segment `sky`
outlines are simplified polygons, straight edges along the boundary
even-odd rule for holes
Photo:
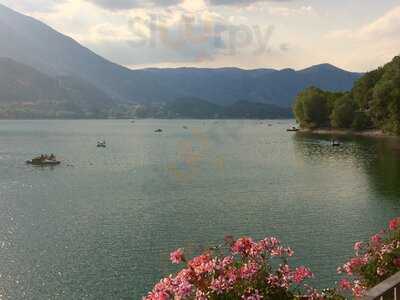
[[[238,67],[247,69],[266,68],[282,69],[287,68],[300,69],[320,63],[329,63],[344,69],[354,71],[368,71],[384,64],[400,53],[400,2],[393,0],[0,0],[0,3],[44,22],[60,32],[71,37],[98,54],[114,62],[134,69],[148,67]]]

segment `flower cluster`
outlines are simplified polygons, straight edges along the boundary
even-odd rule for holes
[[[324,299],[316,290],[303,285],[304,281],[313,276],[310,270],[303,266],[295,268],[291,268],[288,263],[289,258],[294,254],[290,248],[284,247],[278,239],[271,237],[257,242],[248,237],[244,237],[237,240],[227,239],[227,251],[217,248],[207,251],[191,260],[187,260],[182,249],[172,252],[170,256],[172,263],[185,263],[185,267],[179,272],[161,280],[143,300],[160,300],[179,299],[184,300],[229,299],[247,300],[288,299]],[[272,265],[277,266],[274,270]]]
[[[378,284],[396,273],[400,271],[400,217],[390,221],[388,225],[388,229],[382,231],[372,237],[368,243],[356,242],[354,246],[355,256],[338,269],[338,273],[347,275],[339,283],[339,287],[344,290],[351,291],[355,297],[359,297],[365,294],[366,290]]]

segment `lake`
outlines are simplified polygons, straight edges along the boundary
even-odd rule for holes
[[[336,268],[351,255],[354,242],[368,237],[386,226],[387,220],[400,214],[400,143],[394,139],[342,138],[342,147],[330,147],[330,136],[286,133],[286,128],[294,121],[206,120],[138,120],[134,124],[126,120],[101,120],[97,121],[0,121],[0,293],[4,299],[140,299],[163,276],[177,269],[169,264],[169,252],[181,246],[192,256],[209,246],[219,244],[226,235],[242,236],[249,235],[257,239],[274,235],[297,252],[292,264],[307,264],[316,274],[315,284],[319,287],[331,286],[336,279]],[[55,153],[64,162],[58,168],[43,168],[26,165],[24,161],[42,153]],[[107,140],[107,149],[95,148],[98,139]],[[154,133],[157,128],[163,128],[163,133]]]

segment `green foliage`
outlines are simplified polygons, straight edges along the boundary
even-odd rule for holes
[[[383,72],[384,72],[382,76],[375,86],[371,103],[370,115],[374,123],[385,131],[391,132],[396,134],[400,134],[400,57],[395,57],[392,62],[383,67]]]
[[[348,93],[335,101],[334,105],[333,110],[330,116],[331,126],[335,128],[350,128],[352,125],[355,118],[355,114],[357,109],[356,105],[352,97]]]
[[[356,111],[354,117],[353,124],[352,122],[351,128],[358,131],[368,129],[372,127],[372,122],[368,115],[365,112],[361,111]]]
[[[391,62],[376,70],[367,73],[356,82],[350,93],[337,93],[325,92],[315,88],[308,88],[299,94],[294,106],[294,112],[297,120],[302,127],[310,128],[321,127],[327,124],[333,127],[338,128],[361,130],[375,128],[383,130],[383,131],[400,135],[400,56],[394,58]]]
[[[326,93],[319,89],[314,87],[312,87],[307,89],[299,94],[296,101],[294,105],[294,113],[297,120],[301,125],[303,127],[307,127],[312,128],[324,126],[329,123],[329,113],[328,104],[327,100]]]
[[[354,99],[356,99],[357,103],[362,110],[367,110],[370,108],[370,104],[373,98],[374,87],[381,78],[384,72],[383,67],[378,69],[367,73],[365,75],[355,82],[352,92]]]

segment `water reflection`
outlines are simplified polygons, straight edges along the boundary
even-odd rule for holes
[[[314,164],[324,166],[329,168],[330,164],[340,165],[344,168],[356,168],[359,172],[358,176],[365,176],[368,181],[370,191],[380,193],[379,199],[390,199],[399,203],[400,201],[400,139],[394,138],[376,138],[356,136],[336,136],[334,138],[342,143],[341,147],[332,147],[330,142],[334,136],[328,134],[324,135],[305,133],[299,133],[293,137],[297,158],[309,164]]]

